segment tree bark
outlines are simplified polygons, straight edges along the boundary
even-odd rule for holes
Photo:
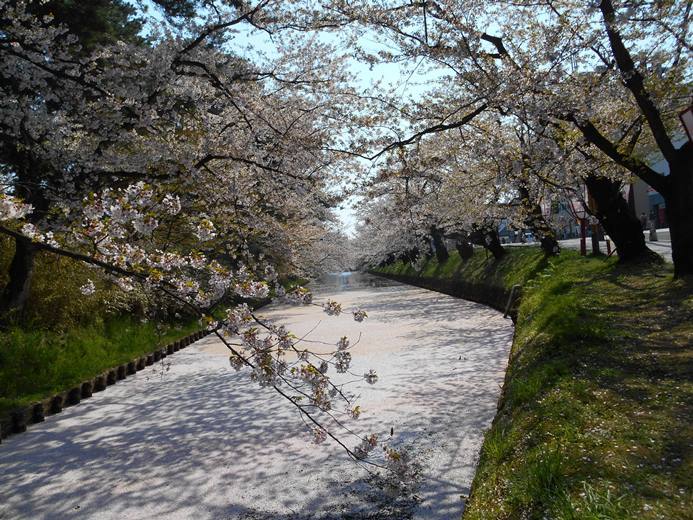
[[[493,254],[494,258],[500,259],[505,255],[505,250],[501,245],[497,230],[491,226],[485,225],[483,226],[473,226],[472,231],[469,236],[470,241],[474,244],[481,245]]]
[[[456,248],[462,260],[467,260],[472,257],[474,252],[472,243],[466,239],[459,239],[456,243]]]
[[[388,254],[385,259],[379,262],[378,267],[385,267],[389,265],[390,265],[396,261],[396,258],[394,254]]]
[[[34,271],[34,262],[36,253],[36,249],[30,240],[25,238],[15,238],[15,253],[10,266],[9,273],[9,280],[0,297],[0,316],[5,317],[7,314],[22,311],[30,293],[31,283]]]
[[[670,230],[675,276],[679,277],[693,275],[693,145],[690,141],[677,150],[675,161],[670,164],[670,174],[671,190],[667,193],[663,193],[666,205],[666,212]]]
[[[415,263],[419,256],[419,251],[416,247],[403,252],[400,254],[399,259],[403,261],[411,263]]]
[[[528,189],[524,183],[520,183],[518,190],[520,196],[521,204],[526,214],[526,218],[524,220],[524,224],[539,238],[542,250],[546,256],[554,256],[559,254],[560,250],[556,235],[554,231],[545,219],[540,206],[532,200]]]
[[[434,226],[430,230],[434,248],[435,250],[435,254],[439,264],[446,262],[449,257],[449,253],[445,244],[441,231]]]
[[[658,256],[647,248],[640,221],[631,213],[628,203],[622,195],[620,183],[601,176],[591,175],[585,178],[585,183],[596,207],[596,216],[616,247],[621,262],[630,262],[653,258]]]

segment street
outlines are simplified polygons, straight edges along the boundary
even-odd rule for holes
[[[668,228],[657,230],[658,241],[650,241],[649,237],[650,235],[649,231],[644,232],[645,239],[647,247],[661,256],[668,262],[672,263],[672,253],[670,237]],[[561,240],[559,242],[562,248],[580,250],[580,238],[575,239]],[[600,241],[600,251],[607,255],[607,246],[606,241]],[[591,237],[587,237],[586,242],[587,252],[591,253],[592,244]],[[613,241],[611,242],[612,250],[614,247]]]
[[[648,231],[644,232],[645,239],[647,247],[661,256],[667,262],[672,262],[672,251],[669,230],[666,228],[657,230],[658,241],[650,241]],[[559,240],[560,246],[565,249],[580,250],[580,238],[569,239]],[[510,243],[502,244],[505,246],[517,247],[524,246],[537,246],[538,242],[535,241],[530,243]],[[604,254],[608,254],[607,244],[605,240],[599,241],[600,252]],[[591,237],[586,237],[586,243],[587,253],[590,254],[592,250],[592,242]],[[611,244],[612,252],[615,247],[612,240]]]

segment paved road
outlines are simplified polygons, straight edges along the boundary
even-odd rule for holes
[[[0,446],[0,519],[141,518],[190,519],[295,519],[383,518],[458,519],[471,482],[483,434],[493,419],[513,332],[511,322],[489,308],[435,293],[362,275],[340,278],[320,287],[321,297],[332,296],[349,308],[357,303],[369,313],[369,319],[359,325],[348,316],[328,317],[316,307],[270,306],[262,314],[280,321],[300,335],[318,325],[309,338],[332,343],[342,335],[362,338],[353,355],[357,373],[373,367],[381,376],[377,384],[357,387],[365,414],[355,425],[362,432],[376,432],[386,439],[394,429],[393,443],[411,448],[424,474],[413,500],[388,493],[332,444],[312,445],[294,409],[269,390],[256,387],[244,374],[231,371],[224,348],[210,337],[117,384],[20,435],[8,438]]]
[[[646,244],[648,248],[657,253],[664,258],[665,261],[672,262],[672,250],[670,241],[661,240],[654,242],[650,242],[646,236]],[[561,247],[569,249],[580,250],[580,239],[559,240]],[[607,254],[607,246],[605,241],[600,241],[600,250],[603,254]],[[591,254],[592,242],[589,236],[586,243],[587,247],[587,252]],[[613,249],[614,245],[612,241],[611,246]]]
[[[649,240],[649,232],[644,232],[647,247],[661,256],[668,262],[672,263],[672,249],[668,227],[667,228],[657,230],[659,240],[654,242]],[[560,246],[565,249],[580,250],[580,238],[571,239],[559,240]],[[538,242],[530,243],[517,243],[503,244],[506,246],[518,247],[525,246],[537,246]],[[606,241],[600,241],[600,250],[603,254],[607,254],[607,246]],[[586,244],[588,255],[592,250],[592,246],[591,237],[587,237]],[[614,248],[613,242],[611,242],[611,247]]]

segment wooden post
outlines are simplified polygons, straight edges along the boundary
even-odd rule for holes
[[[73,405],[78,404],[81,400],[81,386],[72,388],[68,391],[67,398],[67,405]]]
[[[62,395],[56,395],[51,401],[50,412],[53,413],[58,413],[62,411],[63,403],[63,399]]]
[[[592,246],[592,255],[600,255],[599,236],[599,224],[591,224],[592,232],[592,240],[591,238]]]
[[[514,302],[516,292],[520,290],[521,286],[516,284],[512,288],[506,304],[504,316],[502,317],[507,318],[511,308]]]
[[[32,422],[37,423],[45,421],[44,410],[43,403],[35,403],[32,408]]]
[[[95,378],[93,391],[97,392],[105,390],[105,389],[107,385],[107,378],[106,374],[101,374]]]
[[[25,432],[27,428],[26,423],[27,418],[24,410],[16,410],[11,413],[12,425],[12,433],[20,433]]]
[[[91,381],[87,381],[82,383],[81,388],[81,397],[84,398],[88,398],[92,396],[93,390],[93,384]]]

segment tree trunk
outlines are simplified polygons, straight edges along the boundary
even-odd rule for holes
[[[407,250],[400,254],[399,258],[403,261],[410,263],[415,263],[419,256],[419,251],[417,247]]]
[[[505,255],[506,251],[502,246],[499,237],[498,233],[495,229],[487,232],[485,236],[485,246],[493,255],[497,259],[501,259]]]
[[[480,227],[474,226],[469,236],[470,240],[473,244],[481,245],[493,254],[494,258],[499,259],[503,257],[505,253],[505,249],[501,245],[497,231],[493,226],[485,226]]]
[[[461,239],[456,242],[456,248],[462,260],[467,260],[472,257],[474,252],[472,243],[466,239]]]
[[[559,254],[560,248],[554,231],[545,219],[540,206],[531,199],[529,191],[524,183],[520,183],[518,191],[520,196],[522,206],[527,216],[524,220],[524,224],[539,238],[542,250],[546,256],[553,256]]]
[[[429,236],[426,242],[426,248],[425,253],[424,255],[426,259],[429,259],[433,257],[435,253],[432,238],[431,240]]]
[[[692,142],[688,142],[677,151],[676,163],[670,165],[670,175],[671,189],[669,193],[662,193],[666,203],[666,212],[670,231],[675,277],[693,275],[693,146]]]
[[[439,264],[446,262],[449,257],[449,253],[445,245],[444,240],[442,234],[434,225],[431,229],[431,237],[433,242],[433,246],[435,250],[435,254],[437,258]]]
[[[34,263],[36,250],[30,240],[22,238],[23,239],[15,239],[15,253],[9,269],[9,280],[0,297],[0,315],[4,316],[11,312],[21,312],[29,296],[34,269]]]
[[[628,203],[621,193],[621,183],[599,176],[591,175],[585,178],[585,183],[596,207],[596,216],[614,244],[618,253],[620,262],[630,262],[658,258],[656,254],[647,248],[641,224],[631,211]]]

